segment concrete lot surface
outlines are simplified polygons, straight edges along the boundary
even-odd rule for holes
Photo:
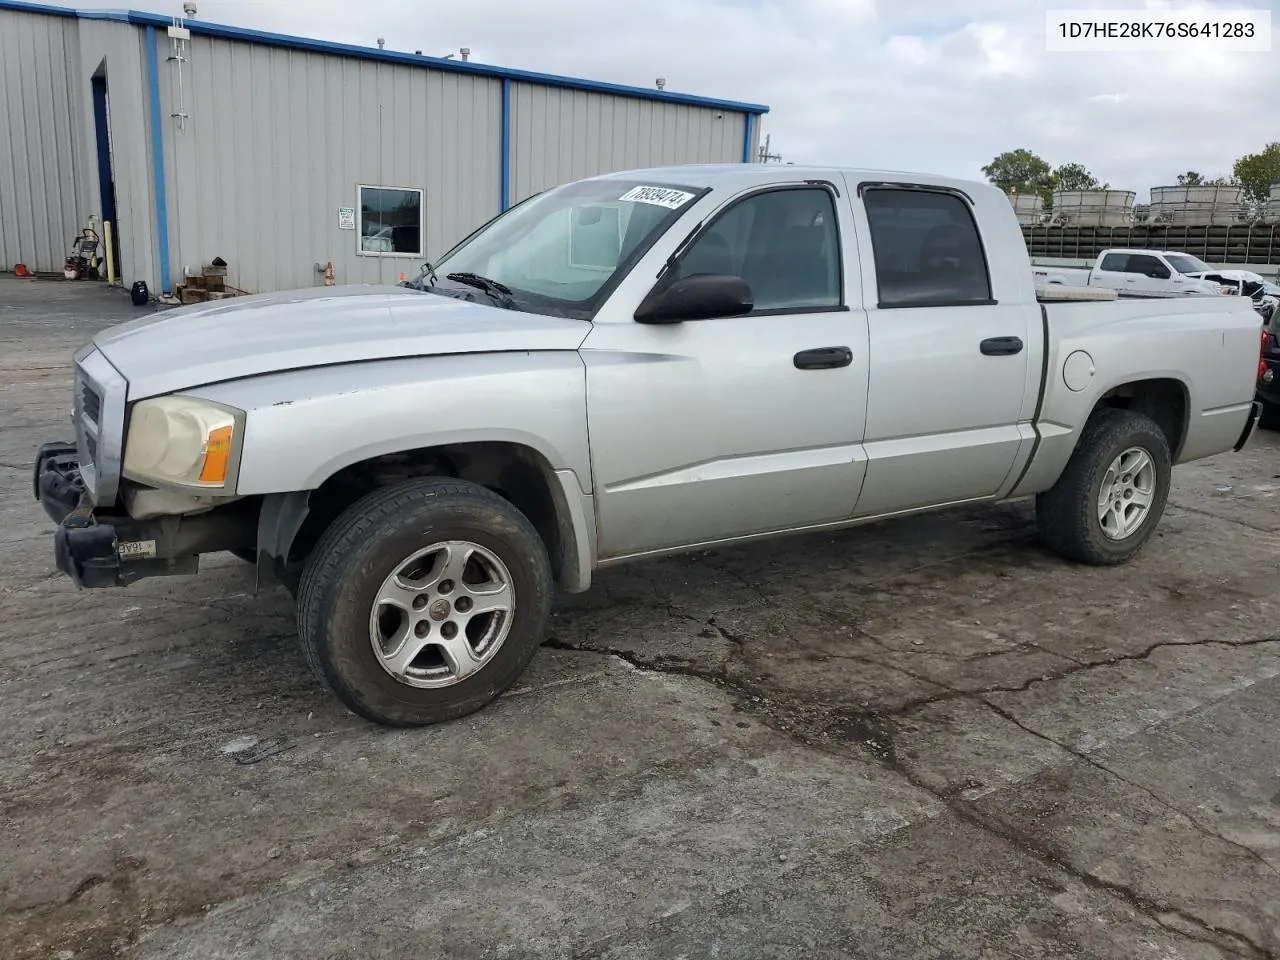
[[[148,581],[126,590],[78,592],[53,571],[49,523],[31,496],[30,466],[37,442],[67,435],[71,351],[97,329],[137,313],[124,295],[81,284],[0,280],[0,954],[9,959],[138,957],[147,960],[399,960],[403,958],[1073,958],[1168,960],[1280,957],[1280,434],[1262,434],[1243,452],[1180,468],[1161,533],[1135,563],[1114,571],[1069,566],[1038,547],[1028,503],[987,507],[647,564],[601,575],[593,593],[559,602],[550,640],[517,688],[487,710],[451,725],[415,731],[385,731],[349,716],[310,678],[295,648],[291,603],[278,587],[254,595],[253,571],[230,556],[211,558],[198,578]]]

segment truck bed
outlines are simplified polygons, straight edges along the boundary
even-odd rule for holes
[[[1047,371],[1037,426],[1040,439],[1031,467],[1020,486],[1019,494],[1039,493],[1056,481],[1074,448],[1074,435],[1087,418],[1099,394],[1128,382],[1158,380],[1174,382],[1190,417],[1175,462],[1183,462],[1232,448],[1253,397],[1252,373],[1256,373],[1260,325],[1256,312],[1239,297],[1198,297],[1142,299],[1118,298],[1112,303],[1099,303],[1062,295],[1076,288],[1055,286],[1045,307],[1044,367]],[[1197,358],[1196,377],[1179,376],[1188,355]],[[1073,368],[1074,388],[1066,383],[1068,358],[1077,357]]]

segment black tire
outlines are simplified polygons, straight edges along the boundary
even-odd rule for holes
[[[1037,521],[1042,537],[1049,548],[1066,559],[1094,565],[1114,565],[1128,561],[1142,549],[1159,523],[1166,505],[1171,480],[1171,456],[1167,440],[1157,424],[1145,415],[1121,409],[1101,409],[1091,416],[1064,471],[1055,485],[1036,499]],[[1107,471],[1115,459],[1133,446],[1144,450],[1151,458],[1155,473],[1152,501],[1139,527],[1124,539],[1111,539],[1104,531],[1098,509],[1099,496]]]
[[[1280,431],[1280,404],[1276,404],[1263,401],[1263,405],[1259,425],[1263,429],[1271,431]]]
[[[340,515],[326,531],[306,562],[297,594],[299,636],[303,655],[324,686],[351,711],[368,720],[388,726],[421,726],[456,719],[486,706],[519,678],[542,643],[550,610],[553,579],[545,546],[529,520],[507,501],[477,484],[446,478],[421,478],[371,492]],[[510,628],[491,659],[476,672],[445,687],[419,688],[394,677],[380,665],[371,640],[370,617],[377,594],[385,579],[415,552],[450,539],[473,542],[496,556],[509,571],[514,599]]]

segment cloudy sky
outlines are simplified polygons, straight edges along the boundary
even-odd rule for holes
[[[786,161],[897,168],[972,177],[998,152],[1025,145],[1052,163],[1080,162],[1113,187],[1145,191],[1190,168],[1211,176],[1228,174],[1234,159],[1280,136],[1280,0],[1234,0],[1230,3],[1070,0],[474,0],[198,0],[198,19],[373,46],[383,36],[389,48],[441,55],[466,45],[475,61],[645,86],[664,76],[667,89],[771,105],[763,130]],[[1177,53],[1046,53],[1045,10],[1089,7],[1100,9],[1271,9],[1273,53],[1232,53],[1194,44]],[[135,1],[133,7],[161,13],[180,12],[181,0]],[[121,7],[129,0],[80,0],[76,6]]]

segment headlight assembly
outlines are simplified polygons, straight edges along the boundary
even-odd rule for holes
[[[180,396],[167,396],[141,400],[132,409],[125,445],[123,473],[128,478],[145,484],[215,490],[233,494],[245,419],[243,411],[209,401]]]

